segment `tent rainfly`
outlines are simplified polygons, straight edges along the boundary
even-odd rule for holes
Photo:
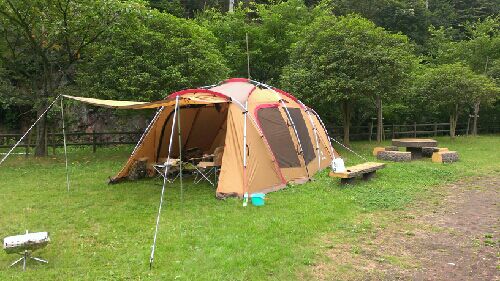
[[[197,89],[188,89],[173,93],[163,100],[148,103],[142,102],[116,101],[67,96],[64,97],[95,105],[113,108],[132,109],[160,108],[122,170],[111,180],[112,184],[126,179],[133,164],[140,159],[147,162],[148,175],[155,175],[153,165],[167,157],[170,139],[172,141],[171,158],[179,157],[179,139],[182,151],[197,147],[207,154],[212,154],[217,147],[224,147],[221,169],[216,194],[218,198],[230,196],[242,196],[246,193],[269,192],[284,188],[288,182],[302,183],[311,178],[315,173],[328,166],[338,155],[332,146],[326,130],[318,114],[290,94],[276,88],[244,78],[233,78],[215,85]],[[173,122],[177,98],[181,129],[181,138],[171,138]]]

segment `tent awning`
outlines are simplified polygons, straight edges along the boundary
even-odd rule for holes
[[[152,102],[124,101],[114,100],[108,100],[83,97],[78,97],[67,95],[63,95],[64,97],[89,104],[102,107],[121,109],[147,109],[163,107],[174,106],[175,104],[175,96],[170,96],[166,99]],[[180,95],[180,105],[199,104],[210,104],[231,102],[230,98],[219,95],[215,95],[211,93],[205,92],[202,90],[197,91],[195,90],[186,90]]]

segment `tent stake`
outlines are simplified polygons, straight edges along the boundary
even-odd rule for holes
[[[65,130],[64,112],[63,99],[62,97],[60,101],[61,111],[62,129],[63,137],[63,141],[65,160],[66,176],[67,190],[69,193],[70,189],[69,170],[68,164],[67,147],[66,137]]]
[[[163,177],[163,183],[158,212],[156,222],[155,232],[154,235],[153,244],[151,248],[151,252],[149,264],[151,270],[153,264],[155,251],[160,218],[164,197],[165,188],[167,180],[166,180],[168,172],[168,168],[170,163],[170,159],[174,129],[179,106],[179,96],[177,96],[175,106],[170,138],[169,143],[168,154],[166,162],[164,163],[165,169]]]
[[[62,95],[60,95],[56,97],[56,98],[45,110],[30,127],[25,133],[18,141],[8,152],[0,161],[0,165],[5,161],[12,152],[20,143],[34,127],[41,119],[50,109],[61,96]]]

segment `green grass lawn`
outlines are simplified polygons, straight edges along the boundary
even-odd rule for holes
[[[168,186],[160,225],[154,269],[150,270],[148,264],[161,188],[161,179],[150,179],[107,186],[107,177],[115,174],[123,165],[132,147],[100,148],[95,155],[88,149],[72,149],[69,154],[71,165],[71,192],[66,191],[63,154],[45,159],[37,159],[14,156],[0,167],[0,238],[26,231],[50,231],[52,243],[37,254],[50,261],[48,265],[29,264],[27,272],[7,267],[16,256],[0,253],[0,280],[250,280],[292,280],[302,278],[307,267],[315,263],[322,250],[321,237],[347,231],[356,236],[355,218],[363,213],[406,208],[410,201],[424,197],[434,186],[466,177],[500,172],[500,136],[482,136],[475,138],[438,138],[441,147],[447,147],[460,153],[461,161],[452,165],[431,163],[429,159],[407,163],[389,163],[386,169],[379,171],[375,180],[341,188],[338,179],[329,178],[326,171],[320,172],[312,183],[288,187],[281,191],[270,193],[264,207],[242,207],[240,199],[216,200],[214,188],[206,184],[194,185],[189,178],[185,184],[182,202],[178,184]],[[354,143],[353,148],[372,161],[371,150],[376,143],[360,142]],[[348,165],[363,162],[355,156],[340,149]]]

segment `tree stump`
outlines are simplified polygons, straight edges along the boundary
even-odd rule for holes
[[[378,153],[382,151],[385,151],[385,148],[383,147],[375,147],[373,150],[373,156],[377,156]]]
[[[412,157],[411,152],[393,151],[382,151],[377,154],[377,158],[381,160],[391,161],[396,162],[406,162],[411,161]]]
[[[399,151],[399,148],[396,146],[386,146],[385,149],[385,151]]]
[[[135,180],[140,179],[146,177],[147,173],[147,158],[141,158],[137,160],[131,165],[131,166],[128,177],[129,180]]]
[[[439,152],[434,152],[432,156],[432,162],[439,163],[450,163],[455,162],[459,160],[459,156],[457,152],[455,151],[441,151]]]
[[[426,157],[428,158],[432,157],[432,156],[434,152],[438,152],[439,150],[439,148],[435,147],[422,147],[422,157]]]

